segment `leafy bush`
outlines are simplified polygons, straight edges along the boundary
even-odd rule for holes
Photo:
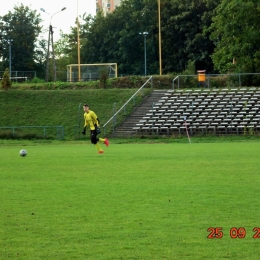
[[[108,77],[108,73],[106,69],[101,69],[100,72],[100,87],[102,88],[106,88]]]
[[[10,79],[9,69],[7,68],[6,67],[1,83],[2,88],[7,91],[7,90],[11,88],[12,84],[12,83]]]
[[[45,81],[45,80],[35,77],[33,79],[28,82],[31,83],[44,83]]]

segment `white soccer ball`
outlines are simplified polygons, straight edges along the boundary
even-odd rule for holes
[[[20,151],[20,156],[25,157],[27,155],[27,151],[23,149]]]

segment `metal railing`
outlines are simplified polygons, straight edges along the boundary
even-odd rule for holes
[[[241,87],[242,85],[243,77],[248,76],[259,76],[259,82],[260,80],[260,73],[234,73],[232,74],[206,74],[206,81],[202,83],[203,82],[198,82],[198,75],[194,74],[195,75],[179,75],[174,78],[172,82],[172,89],[178,88],[178,89],[184,86],[185,88],[185,81],[194,80],[193,85],[197,83],[199,87],[200,87],[203,83],[204,87],[211,88],[214,82],[221,81],[221,86],[219,87],[230,87],[228,86],[235,87]]]
[[[52,137],[54,133],[49,133],[49,131],[47,136],[47,130],[50,129],[56,129],[56,139],[59,140],[64,139],[64,126],[2,126],[4,127],[0,127],[0,133],[4,130],[9,131],[11,132],[11,136],[15,138],[16,136],[17,138],[20,133],[23,136],[28,135],[33,136],[35,135],[36,137],[37,132],[33,131],[33,132],[29,130],[35,129],[33,130],[42,129],[43,131],[43,138]]]
[[[11,75],[10,76],[12,81],[25,81],[30,80],[36,77],[36,71],[11,71]],[[0,71],[0,75],[1,79],[4,73],[4,71]]]
[[[122,112],[123,112],[123,116],[126,116],[127,112],[127,106],[133,99],[133,106],[135,106],[135,99],[137,95],[141,92],[142,98],[144,97],[144,88],[150,81],[151,87],[152,89],[153,87],[153,76],[151,76],[136,92],[132,95],[118,111],[114,113],[112,117],[103,125],[104,133],[105,135],[107,131],[109,123],[111,123],[112,124],[111,129],[112,132],[114,132],[117,122],[117,116],[119,116],[119,113]],[[115,109],[115,105],[114,103],[114,107]]]

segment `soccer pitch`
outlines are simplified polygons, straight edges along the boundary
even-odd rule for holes
[[[259,259],[260,249],[260,149],[259,142],[227,142],[223,143],[115,144],[111,143],[109,147],[104,147],[105,154],[97,154],[96,148],[90,144],[50,144],[21,146],[2,146],[0,150],[0,201],[1,205],[0,218],[1,225],[0,234],[0,259],[52,259],[56,260],[75,259],[186,259]],[[27,149],[28,155],[23,158],[18,155],[21,148]]]

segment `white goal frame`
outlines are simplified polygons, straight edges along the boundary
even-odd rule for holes
[[[96,73],[97,74],[92,77],[91,74],[92,73],[84,72],[84,68],[86,68],[86,71],[88,67],[98,67],[102,68],[103,65],[103,67],[108,69],[108,78],[116,78],[118,75],[117,69],[118,71],[117,63],[99,63],[95,64],[71,64],[67,65],[67,81],[71,82],[74,81],[87,81],[100,79],[100,76],[97,71]],[[80,72],[79,74],[79,70],[80,68]],[[98,71],[98,70],[99,69],[95,70]],[[80,79],[79,77],[80,74]]]

